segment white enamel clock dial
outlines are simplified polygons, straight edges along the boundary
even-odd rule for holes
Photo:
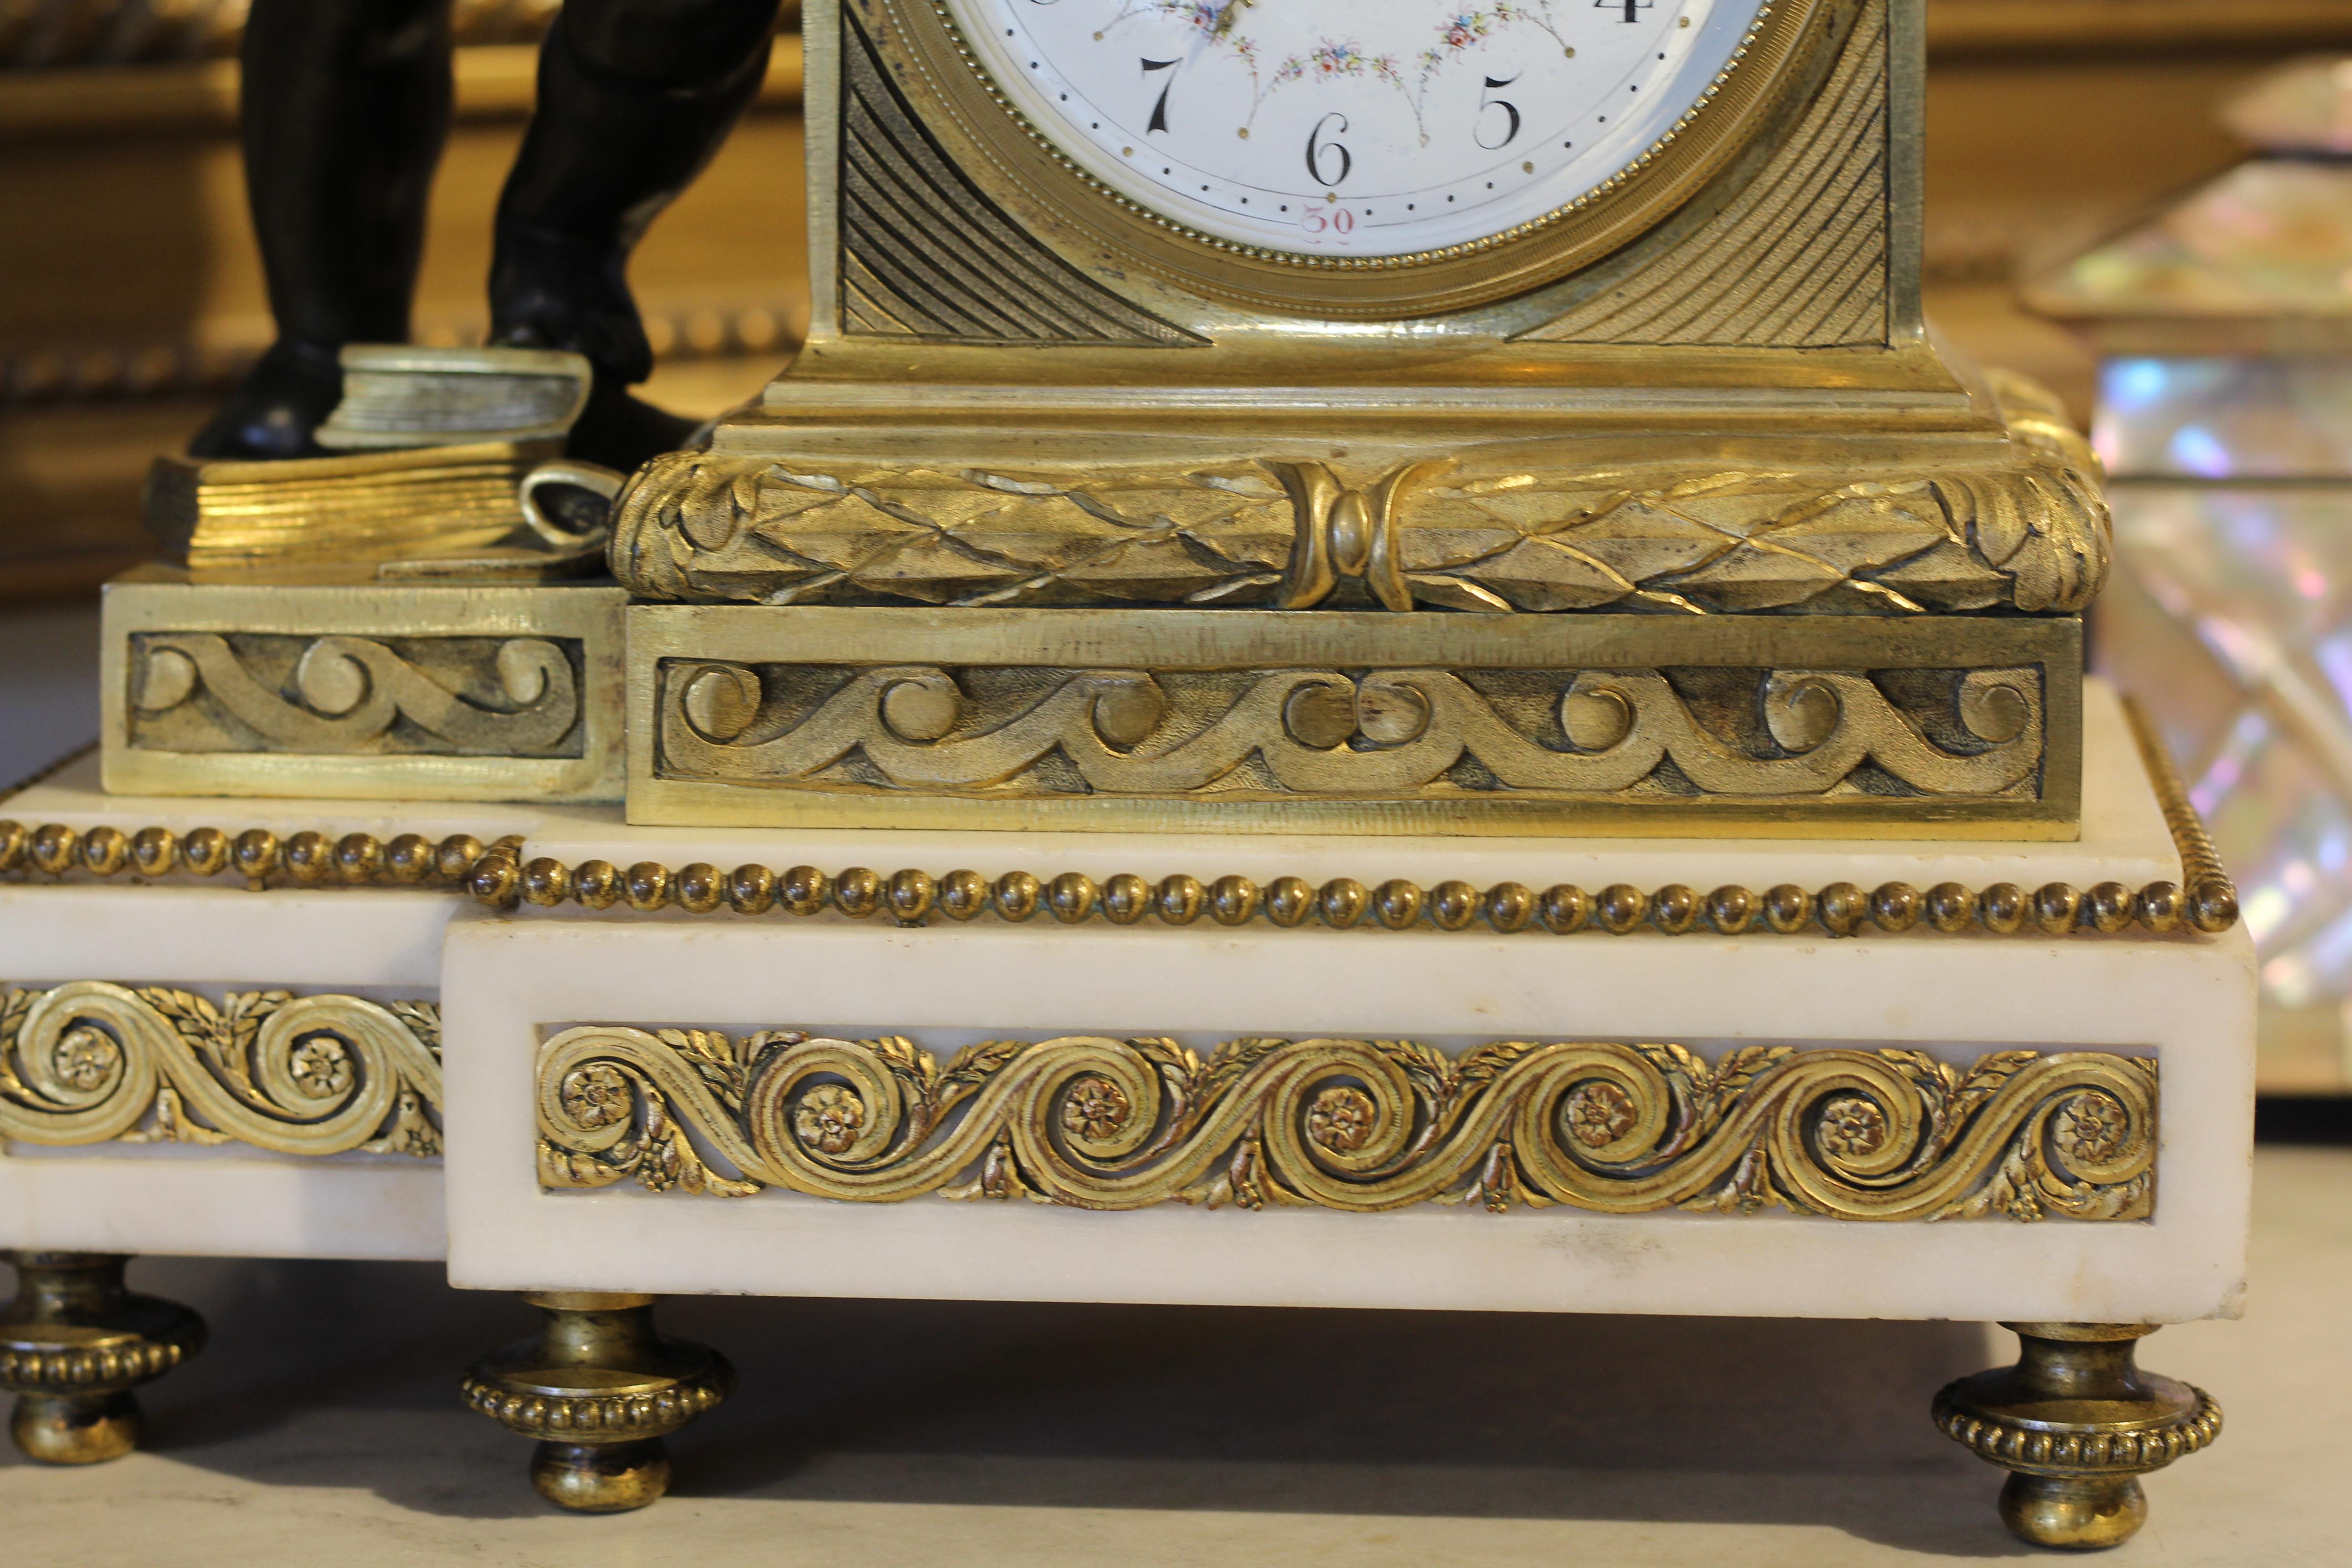
[[[1129,201],[1187,229],[1260,250],[1304,255],[1391,258],[1441,250],[1499,236],[1568,207],[1634,164],[1704,100],[1768,10],[1768,0],[941,0],[991,78],[1034,128],[1078,167]]]

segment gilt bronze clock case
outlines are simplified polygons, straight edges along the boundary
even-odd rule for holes
[[[656,459],[621,498],[611,561],[643,603],[629,610],[632,821],[1273,831],[2074,837],[2079,817],[2081,613],[2105,577],[2107,525],[2094,458],[2046,394],[1939,353],[1918,310],[1920,0],[1657,0],[1654,7],[1497,6],[1456,54],[1469,74],[1375,137],[1380,92],[1444,79],[1407,48],[1414,5],[1363,5],[1311,47],[1251,65],[1304,108],[1238,126],[1234,28],[1303,27],[1272,0],[1216,9],[1071,0],[1052,47],[1019,50],[1055,90],[1094,81],[1117,136],[1088,144],[971,36],[1001,0],[825,0],[806,9],[814,321],[799,359],[701,450]],[[1417,216],[1375,244],[1382,204],[1502,173],[1461,152],[1538,122],[1491,106],[1535,47],[1573,65],[1625,10],[1645,32],[1632,87],[1677,94],[1630,142],[1414,249]],[[1215,199],[1320,199],[1327,227],[1286,247],[1249,244],[1144,178],[1093,173],[1111,143],[1227,180]],[[1129,97],[1088,53],[1093,12],[1139,78]],[[1347,120],[1353,187],[1311,129]],[[1614,77],[1558,110],[1599,120]]]

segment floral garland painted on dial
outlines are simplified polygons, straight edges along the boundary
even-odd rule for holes
[[[1570,58],[1575,55],[1552,12],[1551,0],[1500,0],[1481,8],[1447,5],[1429,43],[1409,67],[1395,55],[1370,53],[1357,39],[1323,37],[1312,49],[1289,54],[1269,68],[1264,67],[1261,43],[1239,26],[1244,13],[1255,8],[1259,0],[1119,0],[1118,13],[1093,36],[1098,40],[1127,23],[1143,17],[1173,17],[1191,26],[1213,47],[1230,53],[1248,69],[1253,83],[1250,113],[1236,133],[1245,140],[1265,100],[1282,87],[1307,79],[1369,78],[1392,85],[1410,105],[1422,145],[1429,142],[1423,107],[1431,84],[1444,68],[1501,32],[1526,26],[1548,34]],[[1623,0],[1597,0],[1602,5],[1623,4]],[[1645,9],[1650,0],[1635,0]]]

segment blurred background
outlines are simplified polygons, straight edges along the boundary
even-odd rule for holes
[[[100,582],[145,554],[137,501],[149,459],[184,446],[216,397],[271,341],[263,279],[249,228],[236,139],[237,51],[247,0],[0,0],[0,209],[13,216],[0,232],[0,597],[14,601],[91,595]],[[679,409],[708,415],[751,395],[784,358],[806,323],[798,38],[782,40],[760,100],[713,165],[656,225],[636,255],[632,274],[663,373],[652,395]],[[531,106],[537,42],[559,0],[457,0],[457,120],[436,184],[414,324],[422,342],[478,342],[485,331],[492,212]]]
[[[2115,475],[2121,568],[2094,632],[2100,668],[2150,700],[2236,875],[2265,962],[2264,1090],[2341,1097],[2352,1079],[2352,75],[2325,58],[2352,53],[2352,0],[1929,0],[1926,253],[1929,315],[1958,348],[2044,381],[2098,438]],[[0,0],[0,779],[16,777],[95,734],[96,586],[144,554],[137,494],[150,458],[180,447],[270,334],[236,156],[236,51],[247,0]],[[632,268],[660,365],[649,395],[678,411],[709,416],[751,395],[785,358],[806,323],[799,40],[787,31],[754,110],[706,175],[653,228]],[[531,104],[535,46],[559,0],[457,0],[457,128],[441,165],[415,320],[422,342],[467,343],[483,333],[491,209]],[[2284,89],[2262,85],[2294,61],[2317,58]]]
[[[0,209],[15,216],[0,232],[0,595],[14,601],[83,595],[141,555],[137,489],[150,457],[185,441],[216,394],[270,338],[259,268],[248,230],[235,133],[237,44],[247,0],[0,0]],[[2045,379],[2087,420],[2093,390],[2092,353],[2079,340],[2018,311],[2011,281],[2018,267],[2235,161],[2244,151],[2216,121],[2215,106],[2266,68],[2302,51],[2352,45],[2352,4],[2336,0],[1930,0],[1927,267],[1931,307],[1946,331],[1974,353]],[[755,110],[709,173],[654,228],[633,268],[663,370],[656,397],[706,414],[750,395],[783,358],[807,318],[802,242],[800,54],[788,37]],[[530,107],[535,42],[558,0],[458,0],[457,123],[437,181],[415,324],[423,342],[467,342],[483,331],[491,207]]]

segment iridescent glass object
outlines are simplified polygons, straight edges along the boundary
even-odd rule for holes
[[[2352,60],[2315,60],[2273,72],[2225,109],[2223,120],[2263,152],[2032,280],[2028,294],[2039,310],[2087,326],[2103,352],[2093,439],[2111,476],[2118,569],[2094,620],[2094,663],[2154,710],[2239,885],[2263,963],[2262,1086],[2269,1092],[2339,1091],[2352,1082]]]

